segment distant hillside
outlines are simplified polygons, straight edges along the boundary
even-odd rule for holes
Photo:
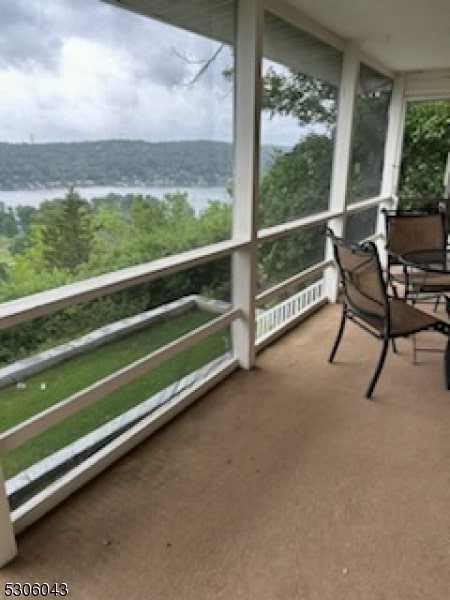
[[[38,144],[18,144],[0,143],[0,189],[7,190],[43,187],[65,187],[72,184],[81,185],[181,185],[185,186],[198,185],[213,186],[224,185],[232,178],[232,145],[224,142],[206,141],[185,141],[152,143],[141,141],[108,140],[104,141]],[[276,150],[275,146],[263,146],[262,151],[262,164],[264,169]]]

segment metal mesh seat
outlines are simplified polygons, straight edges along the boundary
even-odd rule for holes
[[[377,338],[382,340],[381,354],[365,394],[370,399],[383,367],[390,341],[400,337],[406,337],[425,330],[437,331],[448,336],[449,330],[448,324],[432,315],[426,313],[398,298],[388,296],[376,246],[371,242],[355,245],[346,244],[342,239],[335,236],[332,230],[328,229],[327,233],[332,241],[335,260],[339,270],[343,290],[342,313],[339,329],[329,357],[329,363],[333,361],[342,337],[347,319],[352,321]]]

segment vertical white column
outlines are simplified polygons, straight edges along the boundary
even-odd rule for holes
[[[443,184],[444,182],[444,198],[450,198],[450,151],[448,154],[446,166]]]
[[[341,80],[338,101],[338,110],[331,181],[330,202],[330,211],[344,212],[344,216],[331,219],[327,225],[332,228],[336,235],[342,235],[344,231],[345,217],[345,208],[348,184],[351,155],[353,120],[355,101],[359,77],[360,55],[359,47],[353,43],[349,43],[344,53]],[[330,267],[325,270],[324,276],[325,284],[325,292],[331,303],[336,301],[338,289],[338,275],[336,267]],[[327,239],[326,257],[329,258],[333,256],[331,243]]]
[[[402,149],[404,132],[405,114],[405,73],[396,75],[394,80],[389,110],[384,157],[381,193],[384,196],[394,196],[397,192],[400,170],[400,166]]]
[[[233,351],[242,367],[248,369],[253,366],[255,358],[255,323],[256,311],[255,307],[257,252],[257,204],[259,173],[260,121],[261,91],[261,66],[263,23],[263,8],[260,0],[237,0],[237,19],[235,75],[234,114],[235,123],[234,140],[235,148],[234,171],[233,239],[249,241],[249,246],[245,249],[234,253],[232,259],[232,296],[233,306],[241,308],[243,317],[232,324]]]
[[[385,242],[384,238],[385,230],[385,218],[382,212],[383,209],[392,209],[396,207],[395,197],[398,186],[404,133],[406,101],[405,100],[405,84],[406,78],[404,73],[399,73],[394,79],[388,118],[388,122],[384,154],[381,194],[390,198],[380,204],[378,210],[376,232],[378,239],[377,243],[381,262],[384,266],[387,260],[385,248]]]
[[[2,468],[0,467],[0,567],[4,566],[16,556],[17,552],[16,543],[12,524],[10,516],[9,504],[7,499]]]

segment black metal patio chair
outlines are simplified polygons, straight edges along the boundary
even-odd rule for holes
[[[382,341],[381,354],[365,394],[370,399],[383,367],[390,341],[400,337],[406,337],[427,330],[436,331],[449,336],[449,324],[420,310],[401,299],[387,294],[387,285],[384,278],[376,246],[373,242],[351,245],[345,243],[341,238],[337,237],[331,229],[327,229],[327,234],[332,240],[334,256],[339,271],[343,294],[342,305],[342,314],[338,332],[329,357],[329,362],[333,362],[337,350],[342,338],[346,322],[350,320],[375,337]]]
[[[410,251],[425,250],[435,250],[442,249],[442,256],[444,261],[447,244],[447,214],[436,205],[427,211],[390,211],[384,210],[387,259],[387,266],[388,282],[394,294],[398,296],[398,288],[402,289],[404,299],[410,299],[414,301],[432,298],[435,303],[439,297],[440,275],[427,277],[427,287],[424,286],[424,280],[422,272],[416,275],[402,263],[400,256]]]

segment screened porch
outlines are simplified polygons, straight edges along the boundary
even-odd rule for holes
[[[172,3],[149,0],[104,2],[111,10],[204,37],[229,50],[232,63],[227,63],[233,152],[231,228],[220,240],[135,264],[6,301],[0,305],[0,327],[6,331],[87,303],[189,272],[225,272],[225,292],[199,300],[208,317],[157,348],[37,412],[33,410],[0,433],[3,470],[0,474],[0,581],[66,581],[75,598],[153,597],[160,598],[444,598],[448,584],[448,526],[445,509],[450,493],[445,465],[450,452],[448,394],[442,383],[442,357],[431,354],[412,366],[409,341],[405,341],[398,356],[389,357],[373,402],[363,400],[364,383],[377,351],[376,343],[353,329],[343,344],[343,358],[334,366],[326,361],[338,324],[338,280],[324,226],[355,240],[375,240],[383,258],[384,226],[381,209],[396,207],[407,103],[450,98],[450,6],[443,0],[388,3],[337,1],[218,0]],[[11,480],[15,477],[33,478],[33,459],[14,470],[10,461],[22,448],[105,397],[218,334],[224,334],[219,360],[200,373],[192,367],[185,387],[173,380],[171,397],[121,430],[73,468],[53,472],[17,504],[11,503]],[[274,126],[288,130],[297,127],[295,144],[279,148],[272,179],[266,178],[260,152]],[[299,86],[302,101],[284,108],[286,121],[265,119],[267,112],[280,111],[280,101],[266,95],[267,81],[280,90],[288,80]],[[320,123],[310,120],[310,94],[319,99]],[[449,191],[449,163],[442,165],[442,195]],[[310,188],[288,185],[298,172]],[[308,153],[297,150],[307,138]]]

